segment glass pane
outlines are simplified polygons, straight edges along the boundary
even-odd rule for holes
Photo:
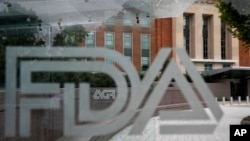
[[[105,46],[108,48],[114,48],[114,37],[113,33],[105,33]]]
[[[242,51],[237,39],[228,34],[225,26],[221,27],[218,10],[215,6],[215,0],[56,0],[1,0],[0,5],[0,141],[124,141],[141,141],[210,140],[214,141],[229,140],[229,129],[231,124],[240,123],[243,118],[249,116],[249,108],[246,96],[249,94],[249,67],[241,68],[242,62],[249,66],[249,54]],[[249,5],[236,1],[245,7],[240,10],[248,13]],[[240,100],[230,102],[231,95],[235,98],[242,96]],[[193,53],[191,58],[186,55],[185,51]],[[240,21],[245,19],[243,15],[237,16]],[[210,80],[208,84],[202,78]],[[202,74],[210,74],[207,78]],[[223,68],[230,66],[235,68]],[[241,70],[234,72],[236,68]],[[225,96],[225,104],[222,104]],[[212,70],[217,68],[222,70]]]
[[[142,65],[148,65],[149,63],[149,58],[147,57],[142,57]]]
[[[94,32],[91,32],[87,34],[89,35],[86,37],[86,47],[95,47],[95,33]]]
[[[127,33],[126,32],[123,36],[123,37],[124,46],[123,44],[124,48],[132,48],[132,35]]]
[[[142,46],[141,44],[142,48],[143,49],[149,49],[150,44],[150,40],[149,35],[141,35],[141,42]]]

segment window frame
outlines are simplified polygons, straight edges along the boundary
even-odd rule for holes
[[[191,39],[191,21],[192,15],[190,14],[184,14],[183,17],[183,45],[188,55],[190,55]],[[188,32],[188,36],[187,34]]]
[[[150,56],[151,52],[151,35],[149,34],[142,34],[140,35],[140,39],[141,47],[140,45],[141,51],[141,57],[140,55],[141,61],[141,69],[142,71],[146,71],[149,67],[151,62],[151,54]],[[148,48],[143,48],[143,36],[148,36]],[[144,67],[143,64],[144,66],[143,61],[143,57],[148,57],[148,65],[146,69],[142,68]],[[148,56],[143,56],[143,49],[148,50]]]
[[[226,26],[224,22],[222,20],[221,22],[221,41],[220,39],[221,43],[221,59],[224,60],[226,59]]]
[[[213,64],[209,63],[205,63],[207,64],[204,64],[204,71],[209,71],[213,69]]]
[[[124,32],[123,35],[123,55],[126,57],[130,57],[130,61],[133,62],[133,34],[132,33],[128,33]],[[130,44],[130,48],[127,48],[125,45],[125,35],[130,35],[130,40],[131,40]],[[125,55],[125,49],[130,49],[131,51],[131,56],[129,56]]]
[[[104,32],[104,47],[110,49],[115,50],[115,33],[113,32]],[[107,43],[106,45],[107,41],[107,39],[106,35],[109,34],[113,35],[113,48],[111,48],[107,47]],[[114,61],[110,60],[109,60],[105,58],[105,62],[107,63],[114,64]]]
[[[93,46],[87,44],[89,36],[90,36],[89,32],[88,35],[85,39],[85,46],[88,47],[96,47],[96,32],[90,32],[94,34],[93,39]]]
[[[203,55],[203,59],[208,59],[209,57],[209,26],[211,17],[207,15],[203,15],[202,18],[202,39]]]

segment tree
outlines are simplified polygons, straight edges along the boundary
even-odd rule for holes
[[[37,39],[34,35],[38,33],[39,30],[38,27],[41,26],[42,21],[39,19],[35,12],[31,10],[27,10],[19,5],[17,4],[12,4],[12,6],[0,12],[0,85],[4,85],[5,75],[5,50],[6,46],[18,46],[22,45],[29,46],[44,46],[45,42],[41,39]]]
[[[40,27],[42,22],[36,15],[35,12],[31,10],[27,10],[19,5],[17,4],[12,4],[12,6],[6,10],[0,12],[0,47],[4,47],[8,45],[44,45],[44,42],[35,38],[35,34],[39,33],[37,28],[40,24]]]
[[[67,26],[60,32],[55,35],[53,43],[53,46],[70,47],[79,46],[80,44],[85,38],[88,34],[85,29],[82,25],[73,25],[71,26]],[[89,75],[89,73],[81,73],[77,72],[71,73],[65,73],[59,72],[57,73],[51,73],[51,81],[54,82],[60,82],[61,84],[61,85],[66,82],[73,82],[78,83],[81,81],[85,80],[86,75]],[[76,60],[77,60],[77,58],[73,58]],[[68,60],[65,58],[64,58],[64,59]]]
[[[88,34],[85,29],[82,25],[71,25],[73,26],[68,26],[63,29],[59,34],[58,32],[54,38],[54,40],[53,45],[56,46],[79,46],[79,45]]]
[[[242,12],[246,9],[241,8],[244,6],[250,3],[247,2],[249,1],[242,1],[244,0],[238,1],[236,2],[241,4],[237,4],[232,5],[233,0],[217,0],[216,5],[216,6],[221,14],[220,17],[223,22],[228,26],[228,31],[232,33],[233,36],[237,38],[243,42],[245,48],[249,49],[250,47],[250,13]]]

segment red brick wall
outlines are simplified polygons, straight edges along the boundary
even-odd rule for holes
[[[250,66],[250,50],[245,49],[242,42],[240,40],[239,45],[239,65],[242,66]]]
[[[170,18],[165,18],[163,19],[157,19],[152,21],[149,28],[141,27],[140,25],[136,24],[132,26],[123,26],[122,23],[116,23],[115,25],[103,26],[98,27],[96,33],[96,46],[99,47],[103,47],[104,45],[104,33],[107,32],[114,32],[115,38],[115,50],[123,54],[123,33],[132,33],[133,43],[133,54],[132,59],[137,71],[141,71],[141,34],[150,34],[151,36],[150,60],[152,64],[155,57],[159,51],[161,47],[171,47],[172,45],[172,19]]]
[[[172,31],[172,18],[163,18],[161,19],[157,19],[155,20],[155,24],[156,30],[155,28],[156,38],[155,36],[156,40],[156,53],[158,53],[161,48],[164,47],[171,47],[173,46],[172,37],[173,36]]]
[[[141,34],[150,34],[151,36],[151,60],[153,60],[154,55],[156,50],[153,48],[155,48],[155,44],[154,39],[155,41],[154,32],[154,22],[152,22],[150,28],[146,28],[142,27],[139,25],[135,24],[132,26],[123,26],[122,23],[118,23],[114,25],[105,26],[101,26],[97,29],[96,34],[96,46],[104,46],[104,33],[107,32],[113,32],[115,36],[114,38],[115,40],[115,50],[123,54],[123,33],[132,33],[133,43],[133,52],[132,50],[133,55],[132,57],[133,63],[138,71],[142,70],[141,69],[141,42],[140,37],[141,39]]]

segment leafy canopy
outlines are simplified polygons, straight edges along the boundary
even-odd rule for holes
[[[35,12],[31,10],[27,10],[19,5],[17,4],[12,4],[12,7],[11,7],[0,12],[0,47],[2,47],[14,45],[28,45],[26,46],[33,45],[44,45],[45,42],[40,39],[39,41],[35,36],[35,34],[37,34],[39,30],[38,31],[39,24],[40,26],[42,22],[38,17]]]
[[[223,22],[228,26],[228,31],[230,31],[234,37],[238,38],[240,40],[244,43],[244,47],[248,49],[250,48],[250,13],[248,14],[240,14],[238,10],[237,9],[233,7],[231,2],[228,2],[228,3],[222,0],[217,0],[216,5],[216,6],[221,14],[220,17]],[[238,1],[241,2],[245,2],[243,1]]]
[[[66,26],[61,32],[56,34],[54,38],[53,46],[79,46],[79,45],[88,34],[85,29],[82,25],[73,25],[71,26]]]
[[[37,39],[35,35],[39,32],[38,28],[42,21],[39,18],[34,11],[30,10],[26,10],[26,9],[17,4],[12,4],[12,6],[7,9],[0,11],[0,86],[1,88],[4,84],[5,76],[5,52],[6,46],[19,46],[23,45],[28,46],[44,46],[45,42],[41,39]]]

